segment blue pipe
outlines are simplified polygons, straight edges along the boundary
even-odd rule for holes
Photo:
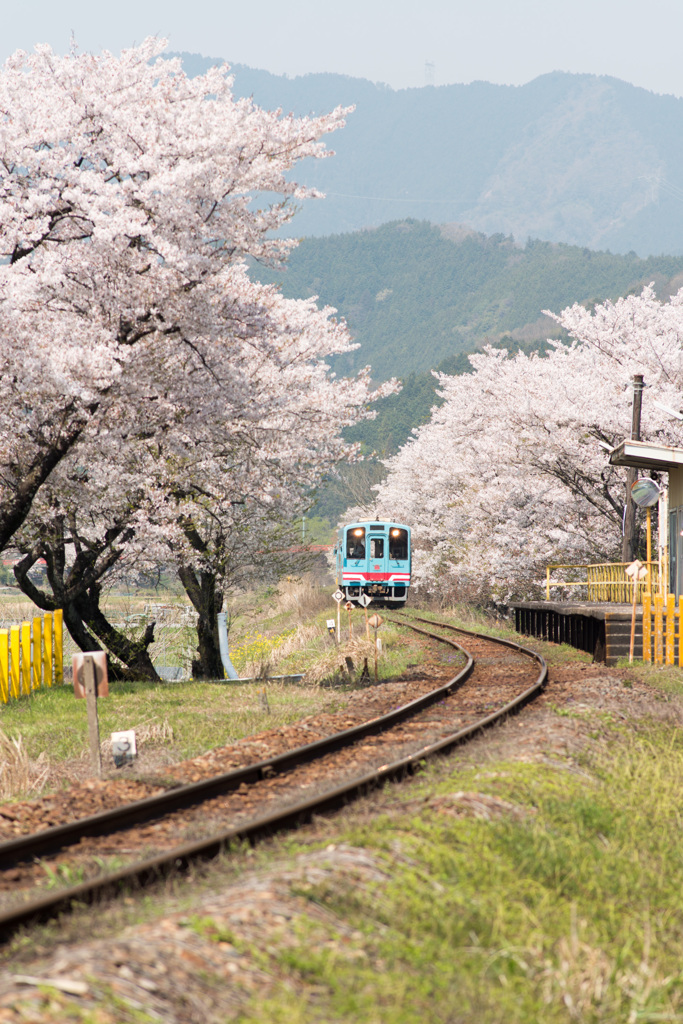
[[[239,676],[230,660],[226,613],[222,612],[217,615],[219,637],[220,655],[226,677],[232,680],[238,680]]]

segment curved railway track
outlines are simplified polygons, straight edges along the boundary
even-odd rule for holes
[[[545,662],[537,653],[514,643],[415,616],[390,620],[457,652],[462,665],[452,679],[397,709],[327,737],[242,768],[107,811],[0,844],[0,878],[12,878],[12,896],[19,890],[19,901],[0,909],[0,941],[4,941],[25,924],[51,918],[77,904],[92,902],[131,886],[142,886],[189,866],[195,860],[212,858],[232,842],[256,839],[310,820],[314,814],[338,808],[361,793],[410,772],[426,758],[447,751],[523,706],[541,691],[548,677]],[[20,888],[46,876],[44,857],[57,855],[57,863],[98,863],[111,854],[141,857],[120,869],[44,895]],[[205,834],[179,844],[177,839],[184,832]],[[463,633],[467,638],[467,649],[452,637]]]

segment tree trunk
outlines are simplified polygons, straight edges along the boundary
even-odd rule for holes
[[[14,474],[17,479],[16,486],[8,488],[9,494],[0,507],[0,550],[4,550],[25,521],[30,511],[33,501],[41,487],[56,467],[69,452],[79,439],[88,420],[97,408],[99,403],[92,403],[78,413],[73,412],[73,403],[64,410],[65,418],[70,412],[74,417],[71,423],[59,433],[55,439],[46,443],[38,443],[36,453],[29,459],[28,463],[17,467]]]
[[[159,677],[152,663],[148,648],[154,641],[154,622],[147,625],[144,636],[136,640],[131,639],[111,624],[100,607],[101,589],[99,582],[92,582],[92,577],[107,571],[116,560],[116,552],[97,565],[98,556],[102,553],[93,548],[87,553],[82,552],[70,569],[66,578],[63,523],[56,522],[53,536],[36,544],[15,567],[14,573],[21,590],[42,610],[51,611],[62,607],[66,625],[75,643],[84,651],[107,649],[121,665],[113,661],[110,666],[111,679],[143,679],[158,681]],[[42,556],[46,558],[51,593],[39,589],[28,576],[29,571]]]
[[[105,647],[126,667],[125,678],[136,680],[143,679],[153,681],[160,681],[151,659],[148,648],[154,641],[155,621],[148,623],[141,638],[134,640],[124,634],[110,623],[100,608],[100,587],[96,585],[74,603],[84,621],[102,642]]]
[[[192,674],[194,678],[221,679],[225,677],[220,654],[217,620],[218,612],[222,611],[223,597],[217,586],[217,578],[215,574],[205,571],[197,573],[190,567],[182,566],[179,570],[179,577],[188,596],[197,613],[198,652],[199,657],[192,662]]]

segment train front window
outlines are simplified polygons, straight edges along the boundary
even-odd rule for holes
[[[356,559],[365,559],[365,528],[356,528],[348,531],[346,545],[346,557]]]
[[[389,554],[391,559],[400,560],[406,560],[408,557],[408,534],[407,530],[396,528],[391,528],[389,532]]]
[[[384,557],[384,538],[371,538],[370,543],[371,559],[380,559]]]

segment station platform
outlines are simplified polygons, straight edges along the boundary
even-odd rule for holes
[[[515,628],[519,633],[559,643],[566,643],[592,655],[594,661],[614,666],[618,659],[629,656],[632,605],[602,602],[566,602],[538,601],[517,603],[512,606],[515,612]],[[634,658],[641,659],[643,650],[642,637],[642,606],[637,604]]]

